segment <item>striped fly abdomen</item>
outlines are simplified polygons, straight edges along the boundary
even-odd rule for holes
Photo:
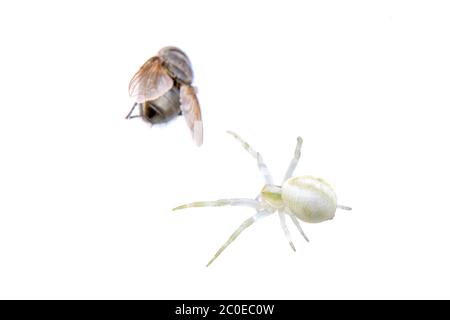
[[[162,96],[156,99],[157,100],[147,101],[140,105],[141,110],[141,114],[144,119],[153,124],[158,124],[167,122],[171,120],[180,114],[180,100],[179,89],[175,86]]]

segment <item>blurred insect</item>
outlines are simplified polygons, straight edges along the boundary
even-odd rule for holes
[[[130,119],[140,117],[151,124],[158,124],[167,122],[173,119],[177,116],[183,114],[191,133],[195,143],[200,146],[203,140],[203,127],[200,107],[196,94],[196,88],[192,86],[193,77],[193,73],[190,61],[186,54],[178,48],[169,46],[161,49],[158,54],[145,62],[131,80],[129,86],[129,92],[130,96],[135,98],[135,102],[125,119]],[[139,115],[131,115],[136,107],[139,106]]]
[[[345,210],[351,210],[351,208],[337,204],[337,198],[335,193],[330,185],[322,179],[310,176],[291,177],[294,171],[301,155],[302,138],[298,137],[294,156],[288,168],[281,186],[274,185],[272,177],[260,154],[251,148],[250,145],[241,138],[235,133],[229,131],[242,145],[257,161],[258,166],[265,180],[265,185],[256,199],[242,198],[223,199],[215,201],[194,202],[177,207],[172,210],[176,210],[194,207],[235,206],[245,206],[253,208],[257,211],[253,216],[243,222],[207,264],[209,266],[240,234],[244,230],[260,219],[268,216],[278,211],[278,213],[282,229],[292,249],[296,251],[289,231],[286,222],[286,215],[290,218],[306,241],[310,242],[300,226],[299,220],[310,223],[317,223],[328,220],[333,219],[337,208]]]

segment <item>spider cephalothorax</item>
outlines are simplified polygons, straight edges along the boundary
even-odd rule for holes
[[[294,156],[288,168],[281,186],[275,185],[271,175],[260,154],[251,148],[249,144],[239,137],[236,133],[228,132],[237,139],[248,152],[257,160],[258,166],[265,179],[265,185],[260,193],[255,199],[243,198],[223,199],[214,201],[195,202],[177,207],[172,210],[176,210],[194,207],[199,207],[222,206],[228,205],[233,206],[247,206],[253,208],[257,211],[253,216],[244,221],[217,252],[207,265],[208,266],[225,250],[227,246],[237,238],[242,231],[250,226],[259,219],[278,212],[280,220],[281,226],[293,250],[295,250],[286,222],[286,214],[293,222],[306,241],[309,241],[302,229],[298,220],[311,223],[316,223],[328,220],[333,219],[337,208],[347,210],[351,210],[351,208],[337,204],[337,198],[335,193],[331,186],[325,181],[319,178],[308,176],[291,177],[298,163],[301,153],[302,139],[298,137]]]

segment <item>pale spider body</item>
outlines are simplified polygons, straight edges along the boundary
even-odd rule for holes
[[[263,200],[269,203],[269,205],[280,210],[288,210],[298,218],[303,221],[311,223],[316,223],[328,220],[333,219],[337,206],[337,198],[335,193],[331,186],[323,179],[310,176],[300,176],[291,178],[284,182],[281,187],[266,185],[261,192],[261,196]]]
[[[344,206],[338,204],[336,194],[331,186],[323,179],[310,176],[303,176],[291,177],[298,163],[301,153],[302,139],[298,137],[294,156],[288,168],[281,186],[275,185],[271,176],[260,154],[252,149],[249,144],[233,132],[228,132],[236,138],[242,145],[257,161],[260,170],[264,177],[266,183],[258,196],[254,199],[243,198],[225,199],[210,201],[195,202],[177,207],[172,210],[176,210],[194,207],[227,206],[247,206],[257,210],[256,214],[244,221],[212,258],[207,265],[208,266],[237,238],[242,231],[250,226],[259,219],[278,212],[282,229],[289,242],[290,246],[295,250],[286,222],[286,214],[292,221],[307,242],[308,240],[300,225],[299,220],[310,223],[317,223],[332,219],[334,218],[336,209],[352,210],[351,208]]]

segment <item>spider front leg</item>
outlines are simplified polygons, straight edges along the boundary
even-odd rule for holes
[[[241,143],[241,144],[250,154],[253,157],[257,160],[258,167],[262,174],[264,178],[266,184],[271,185],[273,185],[273,179],[260,153],[255,151],[251,146],[238,135],[235,133],[231,131],[226,131]]]
[[[273,213],[273,211],[266,210],[268,211],[259,211],[254,215],[248,219],[243,222],[233,233],[229,238],[216,253],[206,266],[210,266],[215,260],[240,234],[243,231],[254,223],[260,219],[269,215]]]
[[[303,141],[301,137],[297,137],[297,144],[295,149],[294,156],[288,168],[284,178],[283,181],[284,182],[290,178],[291,178],[294,171],[297,165],[301,155],[301,149]]]
[[[227,199],[222,199],[214,201],[200,201],[182,205],[172,209],[173,211],[183,209],[195,207],[209,207],[228,206],[226,205],[233,206],[245,206],[253,208],[257,210],[261,209],[261,202],[254,199],[242,198],[231,198]]]

